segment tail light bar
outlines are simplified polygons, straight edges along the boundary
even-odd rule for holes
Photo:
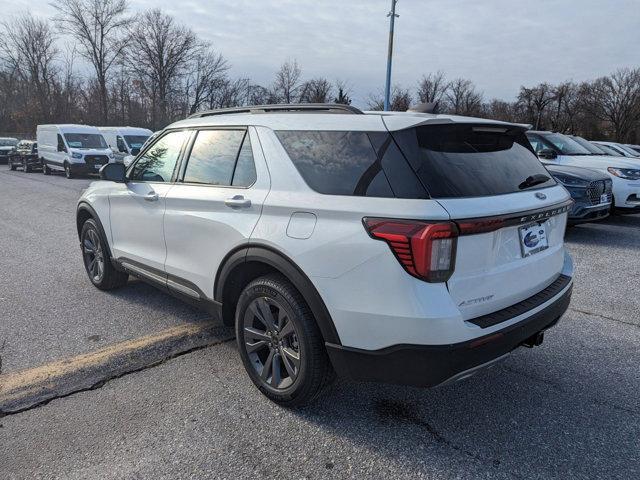
[[[452,276],[455,266],[455,255],[459,230],[454,222],[442,222],[436,223],[421,221],[379,218],[364,218],[363,223],[370,236],[375,239],[385,241],[408,273],[427,282],[445,282]]]

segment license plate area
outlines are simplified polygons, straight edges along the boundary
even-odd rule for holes
[[[547,249],[549,245],[548,244],[547,229],[545,223],[534,223],[519,227],[519,234],[521,251],[523,259]]]

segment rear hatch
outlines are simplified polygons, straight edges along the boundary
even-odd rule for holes
[[[438,119],[423,121],[413,116],[415,124],[408,127],[406,117],[385,117],[385,123],[399,147],[429,193],[448,213],[459,229],[453,272],[447,282],[447,287],[465,319],[481,316],[515,304],[534,295],[549,286],[558,278],[564,263],[563,241],[568,209],[572,203],[568,193],[556,183],[534,154],[525,136],[523,126],[503,123],[484,123],[480,120],[456,121]]]

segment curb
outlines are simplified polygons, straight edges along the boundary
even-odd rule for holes
[[[192,351],[225,342],[235,338],[230,328],[208,324],[183,324],[154,334],[115,344],[94,351],[18,372],[0,375],[0,418],[7,415],[21,412],[46,403],[56,398],[64,397],[76,392],[98,388],[109,380],[157,365],[167,360]]]

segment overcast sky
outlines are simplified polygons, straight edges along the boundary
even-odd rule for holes
[[[530,85],[541,81],[584,80],[607,74],[620,67],[640,65],[640,0],[398,0],[393,82],[413,89],[422,74],[442,69],[450,78],[462,76],[474,81],[487,98],[514,99],[521,84]],[[202,37],[212,42],[232,64],[232,75],[252,78],[256,83],[269,84],[280,63],[290,58],[297,59],[306,78],[321,75],[331,79],[343,79],[351,85],[355,103],[362,107],[369,93],[381,90],[384,84],[390,0],[130,0],[132,13],[157,6],[191,27]],[[53,12],[47,0],[0,0],[3,13],[17,14],[28,10],[38,16],[48,16]]]

